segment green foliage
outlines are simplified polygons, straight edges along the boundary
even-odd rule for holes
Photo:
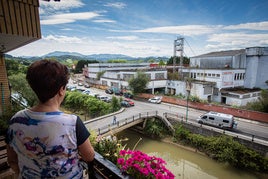
[[[9,76],[22,73],[25,74],[26,74],[27,69],[27,65],[23,64],[25,63],[21,63],[17,60],[11,59],[6,59],[5,61],[7,73],[8,77]]]
[[[97,73],[97,79],[100,80],[100,79],[106,71],[101,71]]]
[[[67,91],[66,94],[65,99],[63,104],[65,108],[72,110],[74,112],[82,113],[87,115],[91,117],[96,117],[110,113],[113,109],[110,104],[97,99],[94,97],[78,92],[71,92]]]
[[[168,80],[179,80],[179,73],[174,73],[168,72],[167,77]]]
[[[164,61],[162,59],[160,60],[158,65],[160,66],[158,67],[162,67],[166,65]]]
[[[75,73],[80,73],[84,70],[81,69],[83,69],[85,65],[87,65],[91,63],[100,63],[96,60],[79,60],[76,65],[74,72]]]
[[[197,96],[189,96],[189,100],[193,102],[200,102],[201,101],[199,97]]]
[[[247,103],[246,108],[246,109],[251,110],[263,112],[268,113],[268,91],[267,89],[263,89],[261,92],[261,97],[260,95],[259,101]]]
[[[175,129],[174,138],[175,141],[179,141],[188,143],[188,141],[187,141],[189,137],[190,133],[189,131],[182,127],[184,126],[181,125],[177,125],[179,126],[175,126],[174,129]]]
[[[0,117],[0,135],[5,135],[6,133],[6,131],[8,127],[8,123],[12,116],[18,111],[24,109],[20,106],[15,104],[13,104],[11,108],[11,106],[7,109],[5,109]]]
[[[113,96],[111,102],[111,106],[112,112],[118,111],[121,107],[120,103],[120,99],[119,101],[115,96]]]
[[[169,131],[166,126],[162,121],[162,120],[153,119],[149,119],[148,121],[147,119],[146,125],[144,131],[145,133],[153,138],[162,138],[171,133],[167,132]]]
[[[140,71],[137,71],[137,76],[132,78],[128,81],[129,85],[132,90],[134,94],[136,94],[144,92],[147,85],[149,81],[149,80],[145,73]]]
[[[177,125],[175,128],[174,140],[177,142],[181,142],[187,144],[196,148],[204,152],[214,159],[221,162],[226,162],[233,166],[237,168],[250,170],[255,171],[268,172],[268,159],[263,157],[258,153],[248,148],[236,141],[230,136],[222,135],[218,137],[205,137],[201,135],[197,134],[193,134],[191,133],[181,125]]]
[[[17,73],[19,74],[15,74],[8,77],[9,81],[9,82],[11,86],[12,91],[16,92],[22,95],[22,97],[26,99],[29,106],[32,106],[38,103],[38,99],[34,92],[33,91],[30,87],[26,79],[26,75],[21,73]]]
[[[173,65],[173,60],[175,57],[175,64],[178,64],[176,65],[180,64],[180,57],[175,56],[177,57],[172,56],[172,58],[171,56],[167,62],[167,65]],[[186,65],[184,64],[189,64],[190,60],[191,59],[187,57],[183,57],[183,64]]]
[[[107,61],[109,63],[127,63],[128,61],[124,59],[112,59]]]
[[[93,143],[94,150],[99,153],[105,158],[116,164],[119,152],[119,151],[123,149],[122,142],[121,140],[116,140],[118,139],[114,136],[109,138],[103,138],[100,136],[99,135],[96,139],[96,142]]]

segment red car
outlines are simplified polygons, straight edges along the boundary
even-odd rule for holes
[[[134,106],[135,105],[133,101],[127,98],[122,101],[125,101],[127,102],[131,105],[129,106]]]

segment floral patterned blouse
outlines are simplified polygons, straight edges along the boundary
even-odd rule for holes
[[[82,168],[79,163],[78,152],[77,147],[87,140],[90,134],[79,117],[74,115],[64,113],[59,111],[55,112],[34,112],[28,109],[25,109],[15,114],[10,121],[10,125],[7,134],[6,142],[14,149],[18,156],[18,163],[20,170],[20,178],[82,178],[83,172]]]

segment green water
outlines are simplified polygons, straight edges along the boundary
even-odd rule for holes
[[[226,164],[219,163],[211,159],[204,155],[199,154],[176,146],[171,144],[166,143],[153,140],[133,131],[129,130],[126,130],[116,135],[119,139],[127,137],[129,139],[126,143],[128,148],[132,150],[136,143],[136,149],[146,153],[152,156],[152,155],[163,158],[167,163],[166,167],[179,179],[233,179],[247,179],[268,178],[268,175],[263,176],[259,176],[255,174],[245,171],[238,170],[233,168]],[[140,137],[142,139],[139,141]]]

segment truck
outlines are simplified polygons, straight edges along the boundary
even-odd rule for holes
[[[222,113],[211,111],[209,112],[204,114],[200,116],[197,120],[198,123],[203,124],[204,124],[221,128],[228,129],[236,129],[237,127],[237,123],[234,119],[234,116],[229,114]]]

